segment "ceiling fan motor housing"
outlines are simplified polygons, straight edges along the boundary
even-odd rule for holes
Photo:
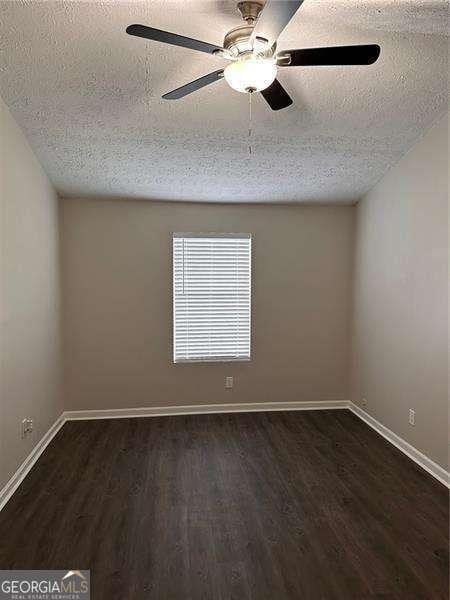
[[[251,51],[250,39],[253,29],[253,25],[243,25],[230,30],[224,37],[223,47],[236,57],[241,53]]]
[[[224,58],[234,59],[247,52],[253,52],[262,57],[272,57],[275,51],[275,47],[269,48],[267,40],[261,37],[252,38],[253,30],[257,19],[263,7],[263,2],[248,0],[238,2],[237,6],[246,24],[232,29],[225,36],[223,44],[223,48],[225,49]]]
[[[271,58],[274,54],[276,47],[276,45],[269,47],[267,42],[264,38],[258,37],[252,40],[253,25],[243,25],[229,31],[224,38],[223,46],[230,58],[234,59],[245,53],[252,52],[261,57]]]

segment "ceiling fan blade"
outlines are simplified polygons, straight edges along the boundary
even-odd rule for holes
[[[342,46],[319,48],[302,49],[288,50],[280,52],[277,57],[279,66],[329,66],[362,65],[369,65],[374,63],[378,59],[381,50],[379,45],[374,44],[370,45],[364,45]]]
[[[223,69],[221,69],[201,77],[182,86],[174,90],[163,95],[162,98],[168,100],[172,100],[179,99],[208,85],[217,81],[223,77]]]
[[[294,102],[281,84],[276,78],[273,83],[267,88],[261,91],[262,95],[272,110],[276,111],[288,107]]]
[[[267,0],[267,1],[257,20],[252,33],[252,40],[256,37],[261,37],[267,39],[271,47],[290,21],[304,0]]]
[[[133,24],[127,27],[126,32],[131,35],[169,44],[183,47],[211,54],[222,49],[221,47],[216,45],[168,32],[139,24]]]

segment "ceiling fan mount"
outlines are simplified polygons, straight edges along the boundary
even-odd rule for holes
[[[263,2],[256,0],[246,0],[237,2],[237,7],[244,21],[246,21],[248,25],[254,25],[258,17],[264,6]]]
[[[179,99],[214,82],[224,79],[236,91],[249,93],[260,92],[272,110],[279,110],[291,105],[293,101],[277,78],[278,68],[293,67],[325,66],[369,65],[374,63],[379,57],[380,47],[375,44],[287,50],[277,53],[277,39],[305,0],[268,0],[264,3],[259,0],[245,0],[237,3],[237,7],[240,12],[245,24],[231,30],[225,35],[223,47],[143,25],[136,24],[128,26],[126,32],[131,35],[203,52],[225,58],[229,63],[225,68],[217,70],[163,95],[163,99],[170,100]]]

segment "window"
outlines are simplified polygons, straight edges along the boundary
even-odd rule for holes
[[[250,360],[251,288],[251,237],[247,234],[180,234],[173,235],[173,302],[174,324],[174,362]]]

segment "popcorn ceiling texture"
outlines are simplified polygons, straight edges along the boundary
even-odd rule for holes
[[[242,23],[233,2],[216,0],[66,2],[2,1],[0,15],[0,91],[61,196],[240,202],[353,202],[370,189],[447,107],[448,6],[445,0],[306,0],[279,40],[279,49],[357,43],[379,43],[383,49],[378,63],[369,67],[280,69],[279,78],[294,99],[294,106],[278,113],[270,111],[261,97],[253,98],[253,155],[247,155],[248,100],[221,81],[180,101],[162,101],[161,94],[220,67],[224,62],[213,56],[126,36],[126,25],[137,22],[219,44],[227,30]]]

